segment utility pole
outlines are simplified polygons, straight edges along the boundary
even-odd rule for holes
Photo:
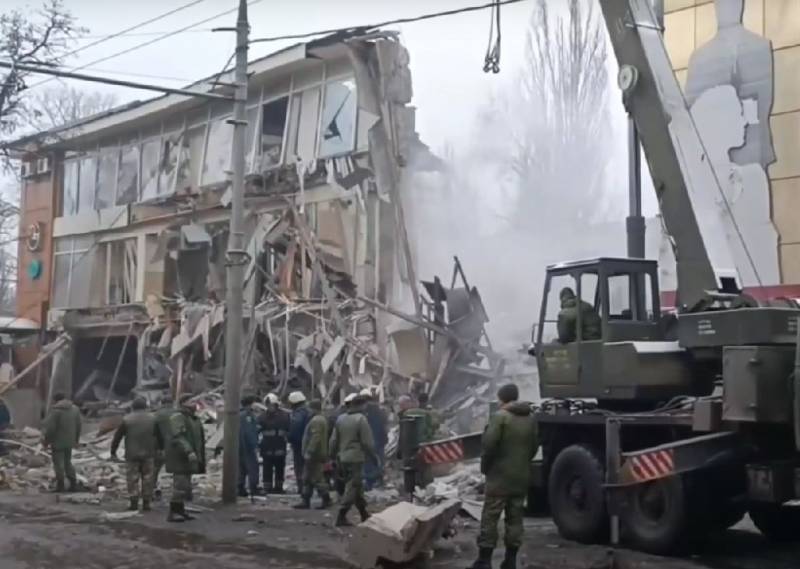
[[[242,354],[241,345],[243,322],[243,277],[247,254],[244,250],[243,235],[243,216],[246,124],[247,74],[247,58],[249,29],[246,0],[239,0],[236,34],[236,46],[234,80],[236,86],[231,123],[234,129],[231,160],[233,174],[232,199],[228,247],[226,255],[227,272],[226,315],[226,340],[224,384],[225,390],[222,497],[223,503],[235,503],[237,498],[239,447],[239,414],[241,387]]]

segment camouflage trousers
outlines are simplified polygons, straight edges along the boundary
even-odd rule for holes
[[[305,461],[302,475],[302,479],[304,484],[303,495],[309,498],[313,495],[315,489],[320,497],[327,495],[329,491],[327,480],[324,473],[324,463],[319,461]]]
[[[77,484],[77,479],[75,470],[72,464],[72,448],[65,449],[56,449],[52,450],[52,458],[54,473],[58,487],[63,487],[66,478],[74,488]]]
[[[130,498],[137,498],[141,497],[145,500],[151,500],[153,491],[155,467],[153,458],[148,459],[130,460],[126,460],[126,474],[128,494]]]
[[[364,495],[363,476],[363,463],[343,463],[340,465],[345,482],[345,489],[340,505],[342,509],[348,509],[354,505],[360,510],[366,507],[366,500]]]
[[[173,474],[172,494],[171,501],[174,502],[184,502],[192,500],[192,495],[191,474]]]
[[[521,545],[523,533],[523,518],[525,498],[521,496],[486,496],[484,503],[480,525],[480,531],[477,542],[479,548],[495,548],[498,540],[498,526],[500,517],[505,510],[505,548],[510,549],[518,549]]]

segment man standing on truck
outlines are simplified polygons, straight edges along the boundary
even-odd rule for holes
[[[498,538],[498,524],[501,514],[505,511],[505,557],[500,569],[517,569],[516,561],[523,534],[523,515],[525,499],[528,491],[530,464],[538,448],[537,428],[528,402],[519,402],[519,391],[517,385],[511,383],[502,386],[497,393],[500,405],[499,409],[491,418],[482,438],[481,469],[486,478],[485,498],[478,540],[479,556],[470,569],[491,569],[492,554]]]
[[[564,287],[560,292],[561,309],[558,314],[557,325],[559,342],[563,344],[575,342],[577,337],[578,310],[581,314],[582,341],[601,339],[601,323],[599,315],[590,303],[577,299],[573,290],[569,287]]]

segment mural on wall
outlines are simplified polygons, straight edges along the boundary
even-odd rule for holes
[[[739,277],[739,284],[744,287],[780,285],[778,234],[771,218],[770,187],[767,168],[775,159],[769,119],[773,101],[773,57],[771,41],[746,29],[743,24],[744,0],[714,0],[718,31],[709,41],[695,50],[689,61],[685,91],[686,100],[720,184],[721,193],[715,188],[710,188],[716,212],[723,220],[728,243]],[[664,242],[659,249],[662,281],[674,282],[674,261],[668,237],[664,231]],[[696,212],[701,219],[712,212]],[[713,249],[715,244],[706,244]]]

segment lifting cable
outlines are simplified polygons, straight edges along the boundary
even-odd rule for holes
[[[489,38],[484,63],[483,71],[487,73],[491,72],[495,74],[500,73],[501,43],[501,5],[500,0],[494,0],[491,10],[490,19]]]

